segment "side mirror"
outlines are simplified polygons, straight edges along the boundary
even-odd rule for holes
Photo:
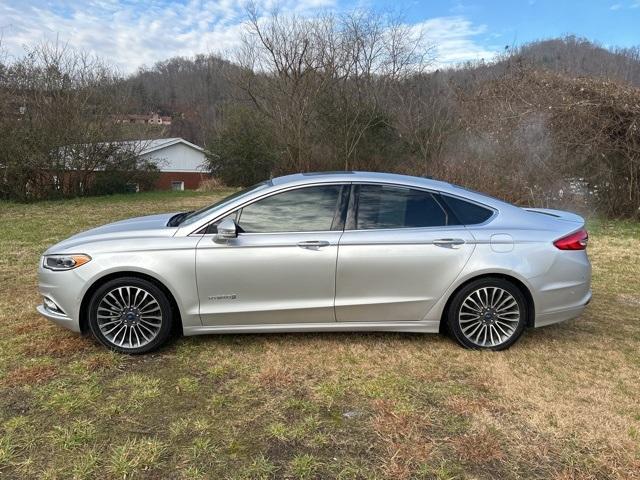
[[[237,238],[237,226],[234,220],[230,218],[225,219],[217,225],[217,233],[213,240],[217,243],[224,243],[232,239]]]

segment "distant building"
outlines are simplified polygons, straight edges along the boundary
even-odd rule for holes
[[[51,172],[51,180],[55,188],[59,190],[63,189],[75,178],[82,177],[80,190],[83,182],[87,186],[94,181],[95,176],[104,170],[104,166],[96,167],[92,155],[103,156],[109,156],[118,151],[132,155],[137,159],[156,165],[159,171],[159,175],[154,186],[157,189],[174,190],[197,189],[202,181],[211,177],[207,169],[205,152],[203,148],[181,138],[160,138],[159,139],[104,142],[93,144],[73,145],[60,147],[61,159],[66,159],[68,164],[55,172]],[[88,175],[83,174],[83,165],[94,165]],[[131,188],[138,192],[138,184],[130,183]]]
[[[171,189],[176,190],[197,189],[202,181],[210,176],[206,169],[206,156],[203,148],[181,138],[164,138],[160,139],[135,141],[139,158],[151,161],[156,164],[161,172],[156,187],[160,189]]]
[[[157,113],[152,113],[148,114],[132,114],[120,115],[115,117],[115,123],[134,124],[140,124],[163,125],[171,125],[173,119],[169,116],[161,116]]]

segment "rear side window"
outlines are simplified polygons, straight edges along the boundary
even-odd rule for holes
[[[380,185],[360,185],[356,221],[356,229],[360,230],[375,229],[384,229],[434,227],[447,225],[447,215],[431,193],[413,189],[401,187]]]
[[[441,195],[440,198],[444,201],[455,217],[450,220],[450,224],[471,225],[483,223],[493,215],[493,211],[489,209],[470,202],[446,195]]]

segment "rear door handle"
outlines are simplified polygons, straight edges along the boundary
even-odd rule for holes
[[[298,246],[302,248],[311,249],[316,249],[321,247],[325,247],[330,245],[330,241],[318,240],[311,240],[307,241],[301,241],[297,243]]]
[[[441,239],[433,240],[433,244],[437,246],[448,248],[454,248],[458,246],[462,245],[466,242],[462,239],[458,238],[445,238]]]

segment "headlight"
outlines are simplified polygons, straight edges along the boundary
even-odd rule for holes
[[[85,264],[91,260],[90,256],[82,254],[73,254],[69,255],[48,255],[44,257],[43,263],[43,267],[55,271],[61,271],[73,269]]]

